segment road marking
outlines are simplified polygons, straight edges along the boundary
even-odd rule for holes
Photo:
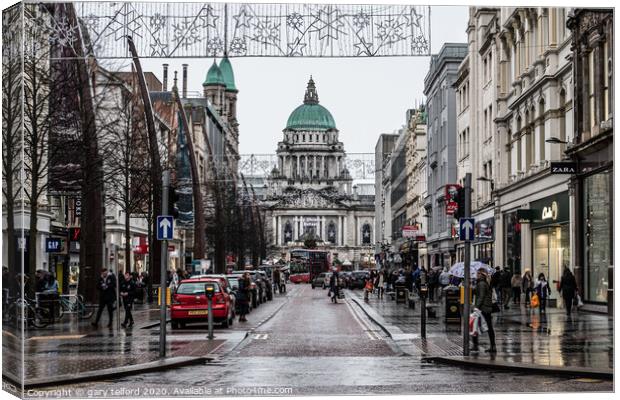
[[[258,340],[266,340],[268,338],[268,334],[254,334],[253,337],[253,339]]]
[[[346,304],[354,319],[355,319],[362,329],[368,336],[370,340],[376,340],[378,339],[374,336],[373,336],[369,327],[365,325],[357,315],[350,304],[348,300],[346,300],[345,303]]]

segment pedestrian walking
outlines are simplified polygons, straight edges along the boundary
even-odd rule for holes
[[[382,270],[378,275],[376,281],[377,295],[379,299],[383,299],[384,292],[385,290],[384,286],[385,280],[385,276]]]
[[[127,271],[124,275],[124,279],[122,279],[119,285],[119,291],[123,304],[125,315],[124,322],[121,324],[123,328],[127,327],[131,328],[134,324],[134,320],[131,312],[135,296],[136,296],[136,283],[131,273]]]
[[[487,273],[482,269],[477,270],[477,280],[475,290],[475,306],[481,313],[487,325],[490,344],[490,348],[485,351],[491,353],[496,353],[495,335],[493,327],[492,316],[492,290],[487,280]],[[473,344],[472,351],[479,351],[479,336],[472,336]]]
[[[500,284],[502,296],[502,302],[505,309],[509,309],[509,304],[511,297],[512,288],[511,287],[511,282],[512,274],[509,268],[504,268],[501,273],[500,280]]]
[[[49,309],[50,313],[49,313],[51,323],[57,317],[56,313],[56,309],[55,305],[59,300],[59,290],[58,283],[53,273],[47,273],[43,279],[45,284],[42,294],[45,301],[45,307]]]
[[[519,305],[520,303],[522,280],[521,276],[517,273],[514,273],[511,280],[512,294],[513,304],[515,305]]]
[[[337,301],[339,293],[339,278],[337,269],[334,266],[332,274],[330,278],[330,289],[331,301],[334,303],[338,303]],[[367,296],[366,292],[364,296]]]
[[[240,304],[239,311],[239,322],[245,322],[248,320],[244,317],[249,313],[249,304],[251,296],[251,284],[249,272],[245,272],[239,280],[238,283],[237,299],[235,300]]]
[[[281,273],[279,269],[280,268],[274,268],[272,275],[274,290],[275,291],[279,292],[280,294],[282,293],[281,280]]]
[[[104,309],[107,308],[109,317],[109,322],[107,327],[111,328],[113,320],[114,303],[116,299],[116,280],[114,274],[106,268],[102,268],[99,280],[98,278],[97,288],[99,291],[99,307],[95,321],[90,325],[97,327]]]
[[[432,268],[431,268],[428,273],[428,284],[429,302],[433,302],[436,301],[437,296],[436,295],[437,288],[439,287],[439,270]]]
[[[498,304],[503,304],[502,300],[501,279],[501,271],[499,266],[496,266],[495,270],[497,270],[493,274],[491,278],[490,285],[491,288],[495,293],[497,300]]]
[[[547,299],[551,292],[549,285],[544,274],[545,273],[540,273],[538,277],[537,281],[535,285],[535,290],[537,295],[539,299],[539,309],[541,314],[546,312],[546,307]]]
[[[439,278],[440,292],[440,296],[438,297],[442,298],[444,291],[445,287],[449,285],[451,276],[447,268],[444,268],[442,272],[440,273]]]
[[[577,288],[576,280],[573,274],[565,264],[562,276],[560,281],[559,290],[563,298],[566,309],[566,313],[569,317],[571,315],[572,307],[576,292]]]
[[[525,270],[525,271],[522,278],[522,291],[524,294],[524,299],[526,307],[530,307],[530,297],[533,290],[533,281],[532,276],[530,270]]]

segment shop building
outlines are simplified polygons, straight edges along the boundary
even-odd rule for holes
[[[574,72],[573,86],[574,94],[574,139],[564,153],[573,161],[576,173],[571,176],[570,188],[573,205],[571,218],[574,222],[572,227],[574,239],[572,265],[586,307],[613,315],[613,192],[613,111],[614,107],[613,86],[613,9],[573,9],[569,16],[567,25],[572,33],[572,64]]]
[[[453,86],[458,76],[458,68],[468,51],[468,44],[445,43],[439,53],[432,56],[429,69],[424,82],[424,93],[427,99],[426,105],[427,119],[427,171],[428,193],[424,202],[427,218],[427,266],[450,266],[456,260],[453,220],[451,216],[446,215],[445,194],[445,185],[456,182],[457,177],[456,158],[456,97]]]

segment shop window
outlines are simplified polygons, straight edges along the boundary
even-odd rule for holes
[[[613,241],[611,225],[613,219],[611,213],[611,195],[613,188],[610,177],[611,173],[607,171],[584,178],[584,191],[585,223],[584,230],[585,288],[585,300],[596,302],[606,302],[608,287],[608,269],[611,262],[611,248]]]

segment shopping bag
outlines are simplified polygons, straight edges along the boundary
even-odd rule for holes
[[[469,328],[470,336],[478,336],[478,316],[476,312],[470,314],[469,321]]]
[[[540,301],[538,296],[535,292],[531,297],[530,304],[532,308],[536,308],[539,307],[540,303]]]
[[[583,306],[584,304],[579,294],[577,292],[576,296],[577,302],[577,307],[579,308]]]

